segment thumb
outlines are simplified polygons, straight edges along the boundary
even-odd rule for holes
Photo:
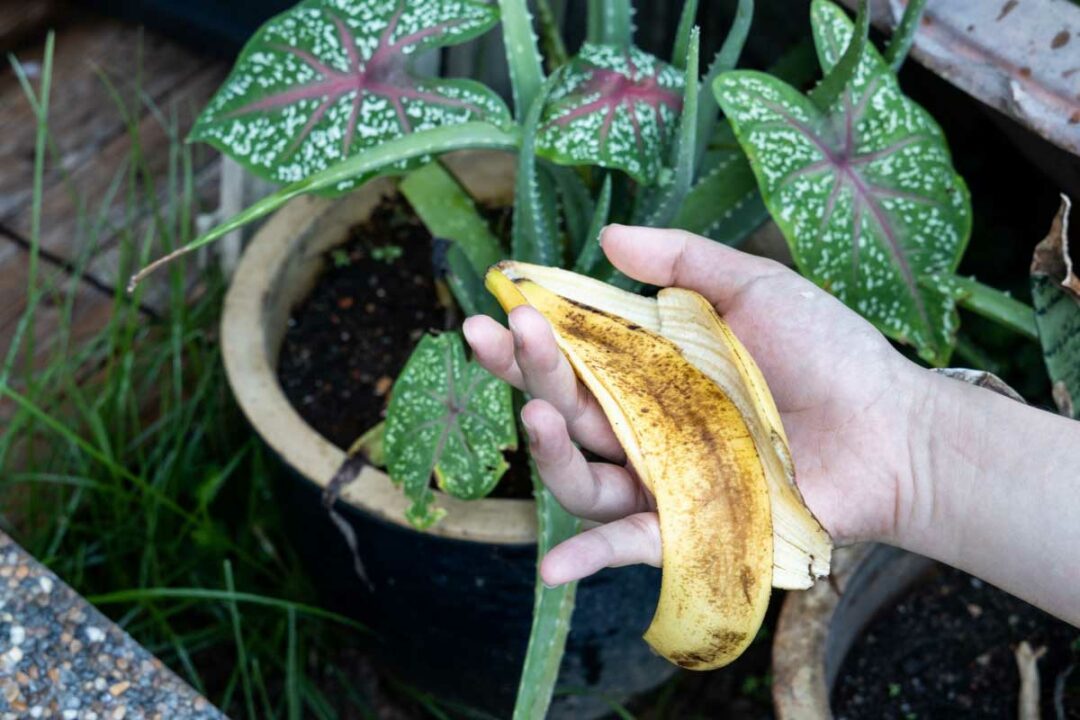
[[[771,260],[742,252],[703,237],[682,230],[639,227],[612,224],[606,227],[601,234],[600,241],[605,254],[615,267],[631,278],[645,283],[662,287],[674,286],[697,291],[721,311],[750,282],[761,277],[787,271],[783,266]]]

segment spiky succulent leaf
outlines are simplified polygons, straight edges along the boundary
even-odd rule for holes
[[[587,15],[587,26],[586,41],[593,43],[614,45],[620,48],[629,47],[632,43],[635,26],[633,21],[634,9],[630,0],[589,0]]]
[[[562,508],[538,476],[535,466],[531,465],[532,476],[537,509],[538,547],[533,619],[512,720],[540,720],[546,717],[558,676],[573,613],[577,585],[576,581],[553,588],[546,587],[539,573],[539,562],[554,546],[576,534],[580,529],[580,521]]]
[[[533,26],[532,16],[528,9],[526,0],[499,0],[502,18],[503,44],[505,49],[515,107],[515,116],[519,121],[524,118],[540,90],[544,77],[537,39]]]
[[[737,245],[768,218],[768,212],[761,199],[753,171],[746,157],[735,141],[731,128],[726,123],[718,128],[717,137],[726,137],[725,142],[705,156],[701,178],[690,191],[681,205],[672,225],[729,245]]]
[[[432,509],[433,494],[429,483],[433,473],[441,490],[457,497],[471,499],[483,497],[491,491],[508,467],[503,451],[516,448],[517,440],[510,388],[474,362],[466,359],[463,341],[458,333],[449,332],[437,336],[429,335],[422,338],[393,387],[384,436],[384,448],[390,476],[414,503],[406,515],[416,527],[427,527],[439,519],[440,513]]]
[[[462,42],[483,33],[498,21],[497,9],[478,0],[306,0],[266,22],[246,45],[228,78],[207,106],[192,131],[191,138],[211,143],[258,175],[279,183],[297,182],[338,162],[410,132],[476,120],[503,124],[509,120],[508,110],[494,92],[473,81],[416,77],[410,70],[410,61],[425,50]],[[346,191],[364,178],[351,178],[327,190],[337,192]]]
[[[673,67],[636,48],[586,43],[570,63],[565,66],[544,110],[537,140],[537,153],[557,163],[571,165],[595,165],[624,171],[640,183],[649,184],[655,182],[669,150],[682,105],[683,75]]]
[[[608,222],[610,214],[612,195],[612,179],[610,174],[605,176],[583,246],[579,252],[573,270],[578,273],[595,276],[597,269],[601,268],[605,274],[610,271],[611,267],[602,253],[599,238],[601,232]]]
[[[655,227],[666,227],[670,225],[690,190],[696,173],[698,116],[699,62],[700,31],[696,26],[691,32],[685,65],[685,91],[682,112],[672,155],[670,180],[662,186],[662,194],[655,208],[650,214],[648,225]]]
[[[867,43],[851,80],[826,112],[786,83],[759,72],[739,71],[723,74],[714,85],[716,95],[753,167],[765,204],[788,240],[794,258],[801,271],[867,317],[889,336],[916,346],[923,357],[937,364],[946,361],[958,323],[952,289],[925,282],[926,278],[952,276],[968,240],[971,222],[970,198],[963,179],[955,172],[943,134],[931,115],[901,93],[896,78],[875,48]],[[839,60],[852,34],[853,24],[844,12],[831,3],[817,0],[812,8],[815,36],[826,71]]]
[[[554,182],[548,174],[542,172],[535,151],[536,143],[543,107],[559,77],[560,70],[544,82],[527,113],[522,128],[522,138],[515,181],[515,203],[512,228],[512,255],[514,259],[545,265],[562,265],[558,232],[558,201]]]

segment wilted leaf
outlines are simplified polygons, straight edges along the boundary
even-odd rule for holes
[[[462,499],[477,499],[490,493],[508,467],[502,451],[516,448],[517,437],[512,408],[510,387],[490,374],[475,362],[466,360],[463,341],[457,332],[422,338],[393,387],[384,436],[384,447],[389,473],[394,482],[402,485],[413,505],[407,512],[408,519],[417,527],[429,527],[443,514],[430,508],[433,496],[429,483],[434,472],[439,488]]]
[[[668,151],[682,105],[683,81],[682,72],[633,46],[626,48],[586,43],[572,61],[565,66],[544,110],[537,145],[537,153],[563,165],[595,165],[624,171],[643,184],[654,183]]]
[[[1054,400],[1063,414],[1080,419],[1080,280],[1074,272],[1068,244],[1068,223],[1071,201],[1063,194],[1061,205],[1047,237],[1036,246],[1031,269],[1032,296],[1036,314],[1036,323],[1048,373],[1053,384],[1052,389]]]
[[[410,61],[425,50],[466,41],[492,27],[499,20],[496,8],[478,0],[307,0],[267,22],[246,45],[229,77],[203,112],[191,133],[192,139],[207,141],[238,160],[256,174],[279,183],[296,182],[345,158],[410,132],[480,119],[501,123],[510,119],[506,107],[492,91],[475,81],[417,77],[410,70]],[[363,178],[342,181],[334,190],[345,191]]]
[[[875,323],[887,335],[917,347],[924,358],[942,364],[951,350],[958,322],[952,290],[926,279],[953,275],[970,234],[971,214],[967,186],[954,170],[943,134],[931,115],[901,93],[898,82],[877,50],[867,43],[852,78],[828,112],[822,112],[804,95],[778,79],[758,72],[738,71],[722,75],[715,85],[716,95],[753,167],[763,199],[787,239],[799,270]],[[844,52],[854,24],[841,9],[828,2],[817,0],[813,6],[814,35],[823,67],[827,73]]]

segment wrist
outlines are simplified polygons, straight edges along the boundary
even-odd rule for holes
[[[925,555],[931,547],[957,547],[961,542],[962,524],[957,522],[959,508],[954,507],[958,498],[965,495],[964,488],[972,488],[977,466],[971,461],[980,454],[976,444],[983,433],[979,426],[985,415],[977,407],[986,392],[962,382],[911,363],[908,384],[911,399],[908,410],[906,435],[899,440],[906,445],[901,450],[901,463],[897,471],[893,512],[888,534],[881,540]]]

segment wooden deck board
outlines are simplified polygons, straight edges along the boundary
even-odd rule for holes
[[[169,167],[170,123],[181,138],[224,77],[227,63],[201,56],[150,31],[103,17],[82,16],[57,31],[50,122],[51,151],[44,177],[40,279],[74,291],[72,347],[105,327],[114,309],[111,289],[120,278],[121,239],[135,237],[140,244],[150,223],[151,194],[142,192],[133,204],[123,189],[108,203],[108,188],[116,177],[123,183],[132,155],[132,136],[125,113],[133,114],[145,170],[154,180],[156,201],[164,206],[173,201],[166,183]],[[26,304],[35,130],[34,116],[11,69],[0,70],[0,207],[0,359],[4,356]],[[43,365],[58,337],[63,308],[46,299],[35,315],[35,367]],[[201,199],[200,211],[211,210],[216,205],[218,157],[208,147],[195,148],[196,195]],[[39,74],[45,31],[39,27],[36,45],[22,46],[17,55],[33,74]],[[152,281],[143,304],[152,306],[163,297],[164,285]],[[84,264],[90,281],[70,278],[69,267]],[[109,77],[125,107],[119,109],[101,77]]]

